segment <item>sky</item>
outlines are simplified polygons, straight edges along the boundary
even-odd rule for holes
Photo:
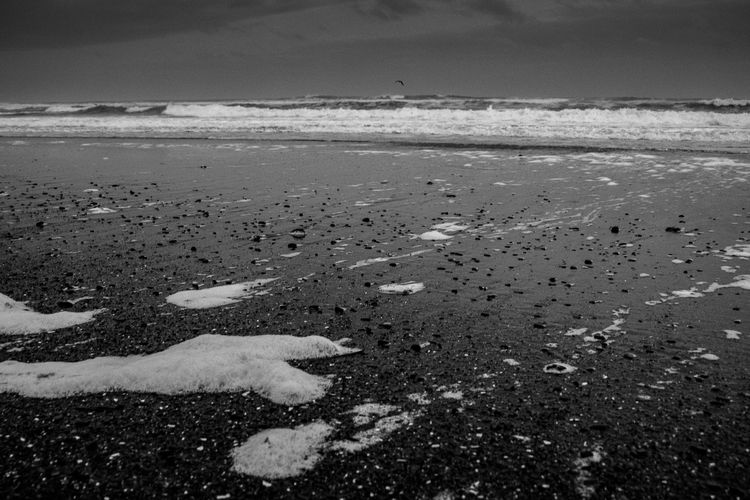
[[[318,95],[361,96],[439,94],[505,97],[723,97],[750,98],[750,0],[1,0],[0,9],[0,102],[29,102],[250,99]]]

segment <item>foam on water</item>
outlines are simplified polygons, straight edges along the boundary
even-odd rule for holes
[[[726,288],[735,287],[740,288],[746,290],[750,290],[750,275],[740,275],[733,277],[734,281],[732,283],[724,284],[713,283],[703,291],[707,292],[713,292],[719,289]]]
[[[397,406],[372,403],[367,403],[357,406],[346,414],[353,415],[353,423],[356,428],[372,425],[372,427],[357,431],[349,438],[327,441],[341,423],[336,421],[329,423],[318,421],[293,428],[280,428],[265,430],[251,437],[241,445],[233,449],[231,453],[234,463],[232,469],[238,472],[268,479],[284,478],[298,476],[311,469],[329,452],[355,453],[382,442],[392,433],[413,423],[415,418],[421,415],[422,411],[406,411],[393,414],[401,409]]]
[[[268,335],[241,337],[205,334],[191,339],[154,354],[119,357],[100,357],[77,362],[52,362],[26,363],[7,361],[0,363],[0,391],[17,393],[29,397],[57,398],[76,394],[118,390],[167,394],[198,392],[227,392],[251,390],[276,403],[290,405],[302,404],[322,397],[332,382],[327,378],[310,374],[288,365],[287,360],[331,357],[359,352],[359,350],[342,346],[348,339],[333,342],[321,336],[296,337],[281,335]]]
[[[566,331],[564,335],[569,336],[579,336],[585,333],[588,329],[588,328],[583,327],[585,328],[572,328],[567,331]]]
[[[440,241],[450,239],[452,238],[452,236],[442,233],[439,231],[434,230],[428,231],[420,234],[417,238],[427,241]]]
[[[106,310],[99,309],[83,312],[62,311],[57,313],[45,314],[33,311],[22,302],[18,302],[0,292],[0,334],[12,335],[33,334],[52,331],[85,323],[92,321],[96,315]]]
[[[431,251],[431,249],[423,249],[400,255],[383,257],[379,257],[357,261],[356,263],[348,267],[349,270],[354,269],[379,263],[387,262],[391,260],[397,260],[419,255]]]
[[[324,446],[326,438],[334,431],[334,427],[322,421],[319,421],[299,426],[292,429],[284,428],[268,429],[253,436],[230,452],[233,462],[232,470],[241,473],[269,479],[276,479],[297,476],[313,468],[322,458],[321,450]]]
[[[726,247],[723,251],[723,255],[727,257],[733,257],[750,258],[750,244],[736,244],[738,245],[730,246]]]
[[[456,232],[466,230],[470,226],[462,225],[458,222],[452,221],[454,222],[446,222],[433,225],[430,229],[442,231],[448,233]]]
[[[420,414],[417,412],[403,412],[399,414],[385,417],[378,420],[373,428],[361,431],[354,434],[350,440],[343,440],[332,443],[331,450],[339,450],[352,453],[357,452],[384,441],[386,437],[402,427],[407,426],[413,423],[415,417]]]
[[[722,331],[726,334],[726,339],[739,340],[740,338],[741,332],[734,330],[727,329]]]
[[[353,415],[353,421],[356,426],[362,426],[371,423],[375,416],[376,417],[383,416],[396,411],[399,409],[397,406],[377,403],[366,403],[355,406],[349,413]]]
[[[585,453],[582,453],[580,457],[574,460],[573,464],[576,471],[575,485],[577,493],[584,499],[590,499],[595,493],[594,483],[592,480],[592,473],[590,468],[592,464],[600,463],[606,455],[603,451],[600,444],[596,444],[593,448]]]
[[[183,308],[202,309],[221,306],[239,302],[240,300],[264,293],[266,290],[254,290],[257,288],[277,280],[279,278],[266,278],[252,281],[209,288],[196,290],[188,290],[175,293],[166,297],[166,301]]]
[[[577,370],[577,367],[571,365],[566,363],[560,362],[556,362],[545,365],[543,368],[544,373],[553,374],[559,375],[562,374],[568,374],[572,373]]]
[[[113,209],[105,207],[94,207],[87,210],[88,214],[95,215],[114,213],[118,212],[117,211]]]
[[[411,282],[407,282],[400,284],[395,283],[383,285],[379,286],[379,292],[387,294],[412,294],[424,290],[425,287],[423,283],[418,283],[413,281]]]

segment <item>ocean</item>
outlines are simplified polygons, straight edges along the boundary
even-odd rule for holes
[[[454,145],[482,145],[486,147],[564,147],[739,152],[750,152],[750,100],[732,99],[654,99],[636,98],[576,99],[560,98],[526,99],[428,95],[424,96],[389,95],[369,98],[325,96],[314,96],[284,99],[227,101],[42,103],[30,104],[0,103],[0,137],[77,137],[229,139],[328,140]]]

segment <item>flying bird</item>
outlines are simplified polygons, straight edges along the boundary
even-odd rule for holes
[[[395,83],[399,83],[401,86],[405,86],[404,82],[402,81],[404,80],[395,80]]]

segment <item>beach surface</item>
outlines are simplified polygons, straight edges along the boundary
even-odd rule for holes
[[[750,155],[702,152],[425,146],[386,143],[44,138],[0,140],[0,449],[5,458],[0,487],[7,498],[67,497],[314,498],[741,498],[750,490],[750,327]]]

